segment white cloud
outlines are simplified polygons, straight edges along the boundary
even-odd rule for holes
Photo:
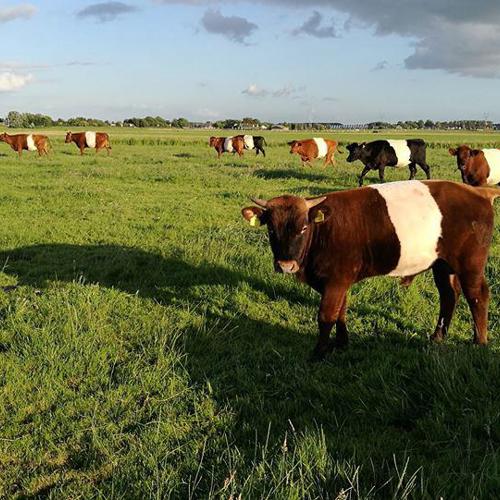
[[[37,10],[35,6],[31,4],[21,4],[14,7],[6,7],[0,8],[0,23],[4,23],[18,19],[29,19],[35,14]]]
[[[0,73],[0,92],[6,92],[18,90],[24,87],[29,83],[33,81],[33,76],[30,74],[24,75],[18,74],[11,72],[6,71]]]
[[[413,43],[413,52],[403,61],[407,69],[438,69],[463,76],[482,77],[500,77],[500,0],[405,0],[379,0],[370,2],[366,0],[310,0],[306,3],[302,0],[252,0],[264,6],[277,6],[298,9],[332,9],[348,16],[346,26],[373,28],[376,35],[397,35],[405,38]],[[321,26],[321,18],[312,16],[299,28],[300,32],[326,36],[334,35],[333,26]],[[213,5],[228,4],[229,0],[155,0],[162,4]],[[230,4],[242,3],[246,0],[230,0]],[[297,10],[300,16],[304,11]]]
[[[253,83],[241,92],[251,97],[271,97],[278,98],[282,97],[299,96],[305,91],[305,87],[295,87],[289,84],[282,87],[274,90],[262,88],[256,84]]]

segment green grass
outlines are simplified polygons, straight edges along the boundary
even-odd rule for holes
[[[6,144],[0,144],[0,167],[3,181],[0,193],[0,286],[18,285],[0,296],[0,498],[290,498],[493,498],[500,495],[500,350],[497,335],[499,329],[500,239],[497,229],[487,272],[492,294],[490,310],[491,346],[483,349],[471,346],[471,318],[462,300],[447,341],[439,347],[427,342],[437,319],[437,295],[430,275],[420,275],[409,289],[401,289],[395,279],[376,278],[354,286],[349,299],[350,348],[317,365],[307,361],[316,339],[317,294],[292,279],[272,273],[272,260],[264,230],[250,228],[239,215],[249,196],[269,197],[283,193],[314,195],[355,186],[360,164],[347,164],[341,154],[336,168],[301,168],[299,158],[290,156],[284,143],[292,137],[308,137],[308,133],[268,133],[268,159],[248,154],[242,159],[225,155],[220,163],[206,144],[208,131],[133,130],[111,129],[112,157],[88,153],[81,159],[75,146],[63,144],[64,130],[49,130],[55,151],[48,159],[26,154],[20,162]],[[422,136],[431,143],[428,155],[434,178],[460,179],[445,146],[458,143],[500,144],[500,134],[398,133],[389,136]],[[385,136],[366,133],[338,133],[341,143]],[[386,180],[406,179],[407,170],[386,169]],[[375,171],[367,176],[367,183],[377,181]]]

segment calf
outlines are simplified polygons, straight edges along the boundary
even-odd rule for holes
[[[38,151],[39,156],[48,155],[50,142],[47,136],[36,134],[21,134],[11,135],[4,133],[0,135],[0,140],[10,145],[13,150],[17,152],[20,158],[21,158],[23,150],[32,151]]]
[[[209,146],[214,147],[217,152],[219,160],[223,152],[232,153],[237,153],[241,157],[245,148],[244,135],[232,137],[216,137],[212,136],[209,140]]]
[[[333,167],[335,164],[334,155],[335,151],[338,146],[337,142],[333,140],[326,140],[322,138],[314,138],[312,139],[301,140],[297,141],[295,140],[288,143],[291,148],[290,150],[290,154],[298,154],[301,158],[303,165],[308,164],[311,166],[311,161],[318,158],[319,159],[325,158],[324,167],[331,163]]]
[[[257,155],[261,152],[265,158],[266,154],[264,148],[267,144],[264,137],[258,136],[244,135],[243,138],[244,139],[245,149],[251,150],[255,149]]]
[[[74,142],[80,150],[80,154],[83,155],[85,147],[86,148],[96,149],[96,154],[102,149],[106,149],[109,156],[111,149],[111,147],[108,134],[100,132],[87,132],[83,132],[77,133],[67,132],[65,140],[65,143],[69,143]]]
[[[321,359],[336,346],[345,346],[348,341],[346,322],[346,296],[351,285],[366,278],[381,275],[402,277],[408,281],[418,274],[431,268],[440,298],[440,310],[437,324],[431,339],[441,341],[447,333],[461,289],[467,299],[474,322],[474,343],[486,345],[489,292],[484,273],[493,229],[493,199],[500,195],[500,190],[493,188],[476,188],[449,181],[401,181],[334,193],[310,199],[293,196],[279,196],[268,201],[254,199],[255,206],[243,207],[241,215],[253,225],[267,225],[276,272],[294,274],[322,295],[318,314],[319,338],[313,353],[313,359]],[[330,341],[330,331],[336,325],[336,341]]]
[[[378,170],[380,181],[384,182],[385,166],[402,167],[409,166],[410,174],[410,180],[415,178],[417,164],[425,171],[427,179],[430,179],[430,168],[426,162],[426,142],[420,139],[410,139],[408,140],[379,140],[367,143],[353,143],[347,146],[349,154],[346,162],[352,162],[359,160],[364,164],[364,168],[359,178],[359,186],[363,185],[364,176],[371,170]]]
[[[460,171],[463,182],[474,186],[495,185],[500,183],[500,149],[482,149],[484,150],[472,149],[464,144],[455,149],[451,148],[449,150],[450,155],[455,156],[457,160],[457,166]]]

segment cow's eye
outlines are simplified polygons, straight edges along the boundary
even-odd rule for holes
[[[306,224],[302,229],[301,228],[300,234],[304,234],[308,227]]]

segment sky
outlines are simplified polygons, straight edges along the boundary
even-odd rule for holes
[[[451,120],[458,119],[487,119],[500,122],[500,0],[491,0],[201,0],[129,0],[119,1],[49,0],[0,0],[0,31],[3,49],[0,55],[0,117],[12,110],[47,114],[55,118],[81,116],[118,120],[134,116],[159,115],[169,119],[181,116],[200,121],[249,116],[275,122],[281,121],[362,123],[375,120],[390,121],[413,119]]]

